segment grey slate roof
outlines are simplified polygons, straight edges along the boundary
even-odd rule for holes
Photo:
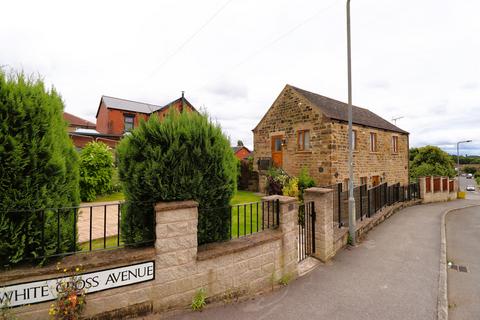
[[[164,107],[155,105],[139,102],[118,98],[103,95],[102,99],[107,108],[111,108],[116,109],[137,112],[142,113],[149,114]]]
[[[328,118],[348,122],[348,104],[314,93],[290,85],[289,86],[323,112]],[[357,124],[390,131],[408,134],[409,133],[401,129],[367,109],[355,106],[352,106],[352,120],[354,124]]]

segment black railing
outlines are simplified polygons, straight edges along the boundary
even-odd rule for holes
[[[368,189],[366,184],[354,188],[354,192],[356,219],[361,221],[365,218],[369,218],[387,206],[390,206],[396,203],[418,199],[420,198],[418,183],[413,183],[403,186],[398,183],[393,185],[388,185],[384,183]],[[342,184],[340,183],[335,185],[326,187],[333,190],[333,212],[334,222],[339,228],[348,224],[348,199],[349,195],[348,190],[342,191]]]
[[[314,204],[313,200],[299,205],[298,216],[298,261],[303,261],[306,257],[315,253],[315,223],[316,217]]]
[[[20,215],[25,215],[22,229],[29,243],[37,245],[26,249],[32,256],[25,260],[33,260],[70,255],[75,253],[118,248],[127,246],[153,243],[154,239],[150,240],[132,243],[124,243],[121,236],[121,216],[126,202],[118,202],[99,205],[84,205],[73,207],[21,210],[11,210],[3,212],[13,221]]]
[[[278,199],[274,200],[231,205],[227,207],[217,208],[199,208],[199,215],[213,210],[217,211],[221,210],[225,210],[229,212],[229,238],[234,239],[253,234],[268,229],[273,229],[279,227],[280,215],[280,204]],[[217,240],[211,240],[204,243],[203,244],[214,242]]]

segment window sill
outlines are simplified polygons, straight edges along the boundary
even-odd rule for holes
[[[295,154],[310,154],[313,152],[310,150],[299,150],[295,151]]]

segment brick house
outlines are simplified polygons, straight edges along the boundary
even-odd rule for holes
[[[65,112],[63,114],[63,119],[67,122],[68,126],[67,130],[69,135],[73,142],[74,146],[78,149],[82,149],[87,143],[95,141],[104,143],[113,148],[114,149],[120,138],[119,136],[101,134],[95,130],[96,128],[96,124],[69,113]]]
[[[240,160],[242,160],[246,159],[253,154],[252,153],[247,147],[246,147],[242,145],[238,145],[234,147],[232,147],[232,151],[233,150],[235,156]]]
[[[192,111],[196,111],[192,104],[186,99],[182,93],[183,96],[171,102],[164,106],[155,105],[107,96],[102,96],[98,108],[96,116],[96,130],[102,134],[117,135],[121,136],[139,125],[141,119],[146,120],[153,114],[157,114],[161,118],[165,117],[168,112],[172,107],[177,109],[180,112],[184,110]]]
[[[297,176],[302,168],[306,167],[318,186],[326,186],[338,183],[348,184],[348,105],[342,102],[291,86],[287,84],[271,107],[253,130],[254,138],[254,169],[260,171],[259,188],[263,192],[265,180],[262,176],[266,173],[265,169],[272,165],[283,168],[288,174]],[[354,166],[354,185],[366,184],[370,187],[385,182],[392,184],[399,182],[403,184],[408,183],[408,171],[409,133],[399,128],[367,109],[353,106]]]

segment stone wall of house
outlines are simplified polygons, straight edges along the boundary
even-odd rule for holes
[[[272,196],[264,200],[280,200],[280,224],[278,229],[268,230],[227,242],[215,243],[201,247],[197,247],[197,228],[198,218],[197,203],[192,201],[162,203],[156,204],[156,240],[154,248],[132,249],[123,249],[70,256],[62,259],[62,266],[71,267],[82,265],[85,272],[91,272],[148,261],[155,261],[155,280],[89,294],[85,311],[85,319],[111,319],[142,315],[151,312],[164,312],[175,309],[187,309],[198,289],[204,288],[209,300],[225,300],[273,289],[282,277],[297,278],[298,208],[296,198]],[[21,268],[0,272],[0,283],[5,286],[38,280],[51,279],[64,276],[54,265],[41,268]],[[51,301],[13,308],[12,312],[21,319],[37,320],[48,318],[48,311]]]
[[[254,148],[255,152],[254,169],[260,172],[259,191],[265,191],[265,177],[266,171],[259,170],[258,160],[262,158],[272,158],[272,136],[283,135],[285,142],[283,146],[283,162],[282,167],[288,174],[297,176],[302,168],[306,167],[319,186],[328,186],[340,182],[344,183],[348,177],[348,127],[347,123],[329,119],[324,116],[318,108],[314,106],[291,88],[287,86],[279,96],[254,130]],[[370,188],[373,176],[378,176],[379,183],[386,182],[393,184],[399,182],[403,185],[408,183],[408,152],[409,146],[408,135],[359,125],[354,125],[357,135],[357,147],[354,155],[355,173],[355,185],[360,185],[360,177],[365,177]],[[297,139],[299,130],[310,130],[310,151],[298,151]],[[377,133],[377,152],[370,152],[370,132]],[[392,141],[392,136],[398,136],[398,152],[393,152]]]
[[[257,127],[253,130],[254,134],[254,170],[258,170],[258,160],[261,158],[271,158],[271,136],[283,135],[285,140],[283,147],[283,168],[288,173],[295,176],[299,174],[300,170],[304,167],[308,168],[309,173],[319,185],[329,185],[331,178],[330,162],[331,150],[331,137],[332,123],[314,106],[310,102],[299,95],[291,88],[287,87],[273,104]],[[310,130],[310,150],[306,151],[299,151],[297,145],[297,136],[298,130]],[[265,172],[260,171],[260,180],[265,179],[262,176]],[[260,181],[260,191],[264,190],[262,181]]]
[[[372,176],[378,176],[381,183],[386,182],[391,185],[400,182],[401,186],[408,184],[408,162],[409,146],[408,135],[364,126],[354,125],[352,129],[356,131],[356,148],[353,155],[354,161],[354,185],[360,185],[361,177],[365,177],[367,181],[368,186],[372,187]],[[348,164],[348,124],[336,121],[332,125],[332,183],[344,183],[349,176],[347,162]],[[377,137],[377,152],[370,152],[370,132],[376,133]],[[398,136],[398,152],[394,152],[392,144],[392,136]]]

